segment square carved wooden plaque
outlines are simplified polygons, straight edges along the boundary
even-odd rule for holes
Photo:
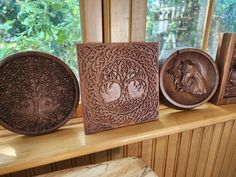
[[[216,62],[219,69],[220,78],[220,82],[216,93],[210,101],[218,105],[223,104],[227,104],[236,103],[236,33],[222,33],[219,41],[219,45],[216,58]]]
[[[158,48],[157,43],[116,43],[112,44],[78,44],[77,49],[79,64],[79,70],[82,100],[83,113],[85,129],[85,133],[88,134],[116,128],[150,121],[158,119],[159,115],[158,109],[159,105],[159,83],[158,60]]]

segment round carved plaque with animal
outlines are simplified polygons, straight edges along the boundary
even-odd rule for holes
[[[51,55],[45,53],[32,51],[30,52],[23,52],[12,55],[4,59],[0,66],[0,124],[6,128],[17,133],[31,135],[37,135],[52,132],[66,123],[75,109],[79,98],[79,88],[77,80],[73,73],[66,64],[65,64],[59,59]]]
[[[162,93],[164,97],[164,102],[173,107],[181,109],[191,109],[200,105],[209,100],[215,92],[218,86],[219,78],[218,70],[214,61],[208,54],[198,49],[190,48],[179,50],[174,53],[166,60],[161,69],[160,76],[160,85]]]

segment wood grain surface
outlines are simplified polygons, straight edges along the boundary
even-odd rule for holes
[[[168,108],[163,108],[160,112],[161,119],[158,121],[118,129],[86,136],[84,134],[83,124],[74,122],[69,124],[58,131],[54,133],[37,137],[30,137],[15,134],[4,129],[1,130],[0,141],[0,174],[7,174],[13,177],[24,174],[24,176],[31,176],[62,169],[72,167],[102,162],[135,155],[143,158],[150,167],[161,177],[168,177],[182,174],[188,177],[194,176],[198,174],[215,177],[234,174],[235,164],[231,164],[236,160],[234,156],[236,139],[235,134],[236,129],[235,122],[236,115],[235,110],[235,105],[231,105],[217,106],[207,103],[191,111],[179,111]],[[6,173],[17,172],[10,174]]]
[[[119,176],[126,177],[157,177],[157,176],[147,165],[142,159],[134,157],[129,157],[123,159],[105,162],[97,164],[81,167],[73,168],[56,172],[38,176],[39,177],[72,177],[76,176],[83,177],[121,177]]]

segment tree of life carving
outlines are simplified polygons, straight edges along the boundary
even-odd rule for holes
[[[184,92],[189,93],[194,96],[202,95],[207,93],[207,83],[204,77],[201,72],[200,68],[190,60],[186,59],[186,60],[181,61],[180,65],[177,67],[172,68],[168,70],[168,73],[172,75],[174,78],[174,84],[176,88],[176,90],[180,92]]]
[[[37,56],[31,56],[29,57],[25,57],[17,58],[3,65],[0,70],[0,88],[2,92],[0,94],[0,117],[3,122],[17,132],[18,130],[27,134],[40,134],[49,131],[58,125],[66,119],[73,107],[75,100],[75,92],[73,80],[66,71],[64,67],[53,60]]]
[[[143,69],[139,64],[132,60],[124,59],[118,59],[114,61],[107,64],[102,71],[100,77],[98,86],[101,99],[101,101],[110,111],[115,112],[124,113],[124,114],[137,108],[142,102],[145,99],[148,87],[147,81],[147,77]]]

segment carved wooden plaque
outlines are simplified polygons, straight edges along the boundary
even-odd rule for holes
[[[77,80],[71,70],[61,61],[57,58],[48,54],[37,52],[24,52],[15,54],[8,57],[1,63],[0,68],[0,123],[6,128],[18,133],[32,135],[37,135],[51,132],[60,127],[68,121],[77,104],[79,96],[79,90]]]
[[[219,69],[220,77],[220,83],[216,93],[215,94],[211,100],[211,102],[212,102],[219,105],[222,104],[236,103],[236,34],[234,33],[222,33],[219,41],[219,45],[217,53],[216,62]]]
[[[164,102],[175,107],[182,109],[191,109],[198,106],[203,103],[209,100],[216,90],[218,83],[219,78],[218,74],[218,70],[213,60],[209,55],[202,51],[198,49],[183,49],[178,51],[171,55],[163,65],[161,70],[160,77],[160,84],[162,92],[165,98]]]
[[[158,87],[158,58],[157,43],[117,43],[115,44],[81,44],[77,45],[78,58],[79,62],[79,69],[82,99],[83,112],[86,134],[94,133],[101,131],[150,121],[158,119],[159,92]]]

